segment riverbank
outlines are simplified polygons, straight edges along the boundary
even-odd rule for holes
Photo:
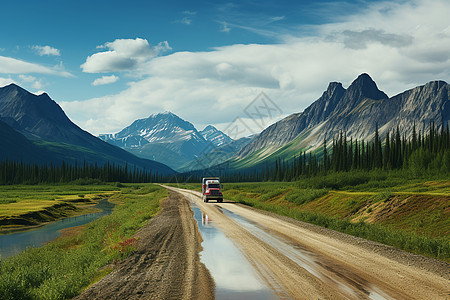
[[[94,207],[101,200],[112,196],[120,191],[120,188],[113,185],[102,185],[10,185],[2,186],[0,190],[0,234],[4,234],[19,231],[33,229],[58,220],[69,217],[95,213],[100,211]]]
[[[149,184],[130,184],[120,188],[120,193],[116,193],[109,199],[116,204],[112,214],[101,218],[82,227],[77,229],[78,233],[66,235],[40,248],[28,249],[20,254],[1,260],[0,269],[0,294],[7,299],[64,299],[73,297],[79,294],[82,288],[87,286],[108,273],[111,269],[104,266],[127,256],[135,250],[137,241],[133,236],[136,232],[158,213],[161,200],[167,196],[167,191],[160,187]]]

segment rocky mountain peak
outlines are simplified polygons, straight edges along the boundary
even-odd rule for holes
[[[29,92],[14,84],[11,84],[0,89],[0,116],[5,122],[25,135],[32,135],[51,140],[68,142],[68,136],[64,131],[69,127],[76,126],[67,117],[58,104],[54,101],[45,93],[38,96]]]
[[[4,88],[0,88],[0,95],[1,97],[7,99],[5,98],[11,99],[15,97],[20,94],[26,95],[27,94],[31,94],[19,86],[13,83],[12,83],[8,85],[3,87]],[[2,101],[5,102],[7,101]]]
[[[218,147],[228,143],[232,141],[232,139],[224,133],[213,126],[211,125],[206,126],[203,130],[199,132],[203,137],[206,141],[210,142],[214,145]]]
[[[169,127],[178,127],[184,130],[192,131],[190,130],[196,130],[193,124],[189,122],[184,120],[175,114],[166,110],[165,112],[152,114],[146,119],[142,119],[135,121],[136,125],[143,127],[148,127],[140,129],[149,129],[158,125],[160,126],[164,124],[169,125]]]
[[[207,125],[201,132],[205,132],[209,131],[214,132],[218,131],[218,129],[211,125]]]
[[[342,83],[338,82],[330,82],[327,89],[323,94],[321,98],[322,99],[329,102],[333,102],[335,103],[341,99],[343,95],[346,90],[343,88]]]
[[[446,89],[448,85],[445,81],[438,80],[436,81],[432,81],[427,83],[423,86],[424,90],[433,91],[438,91],[442,89]]]
[[[351,94],[351,98],[358,98],[362,99],[367,98],[375,100],[387,99],[389,97],[385,93],[379,90],[376,84],[371,77],[367,73],[363,73],[356,78],[348,88],[347,92],[350,96]]]
[[[338,82],[330,82],[326,91],[332,93],[333,93],[338,89],[344,90],[343,85],[342,87],[342,83]]]

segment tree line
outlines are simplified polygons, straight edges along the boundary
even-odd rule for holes
[[[387,132],[383,143],[376,128],[373,140],[370,142],[348,139],[344,131],[332,139],[332,148],[328,150],[326,138],[323,142],[321,153],[316,154],[303,152],[290,161],[280,159],[276,160],[273,167],[266,166],[262,176],[263,180],[282,181],[288,181],[297,179],[303,176],[314,176],[331,172],[346,172],[354,170],[396,170],[401,169],[410,171],[413,176],[419,176],[426,173],[445,174],[450,174],[450,134],[449,125],[443,126],[438,130],[432,122],[427,133],[418,133],[414,125],[411,136],[408,140],[405,135],[401,135],[398,127],[391,132]]]
[[[51,164],[46,164],[28,163],[5,160],[0,162],[0,184],[40,184],[44,183],[48,184],[59,183],[81,182],[84,180],[93,179],[105,182],[131,182],[135,183],[152,182],[160,181],[161,176],[157,173],[153,173],[144,169],[140,169],[135,166],[130,168],[127,163],[124,166],[112,163],[107,163],[101,166],[96,163],[91,164],[84,162],[81,164],[76,163],[70,164],[63,162],[59,165]]]

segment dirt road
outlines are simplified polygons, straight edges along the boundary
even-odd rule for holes
[[[169,188],[178,192],[197,205],[238,246],[279,298],[308,299],[450,299],[450,269],[449,264],[411,254],[389,247],[269,213],[263,212],[230,202],[220,203],[203,203],[198,192]]]
[[[201,237],[192,216],[192,211],[187,200],[178,193],[171,192],[169,197],[161,202],[162,211],[135,235],[138,241],[137,250],[129,257],[113,266],[113,271],[108,275],[74,299],[214,299],[214,282],[205,266],[200,262],[199,255],[201,248]]]

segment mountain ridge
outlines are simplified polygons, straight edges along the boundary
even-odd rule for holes
[[[341,131],[345,132],[349,138],[371,140],[377,126],[381,137],[398,126],[403,134],[410,135],[407,131],[415,125],[418,131],[428,130],[430,122],[435,122],[437,126],[450,120],[449,85],[444,81],[432,81],[390,97],[380,90],[368,74],[363,73],[356,78],[347,89],[343,88],[342,84],[337,82],[331,82],[321,96],[302,112],[292,114],[266,128],[238,153],[233,161],[248,164],[243,162],[251,160],[260,162],[272,155],[277,151],[295,153],[302,151],[314,150],[323,144],[324,138],[329,141]]]

